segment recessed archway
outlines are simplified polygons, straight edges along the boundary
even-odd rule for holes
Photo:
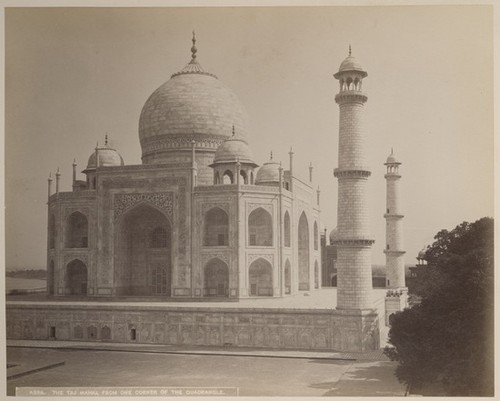
[[[204,225],[203,246],[227,246],[229,238],[229,218],[226,212],[218,207],[213,207],[205,213],[204,220]]]
[[[87,295],[88,275],[87,268],[85,264],[81,261],[79,259],[75,259],[69,263],[66,267],[66,273],[65,277],[66,287],[66,295]]]
[[[249,294],[252,296],[273,296],[273,279],[272,275],[273,271],[272,266],[268,261],[262,258],[260,258],[251,263],[249,270],[249,279],[250,289]]]
[[[309,228],[307,218],[303,211],[299,219],[298,232],[298,252],[299,274],[299,290],[310,290],[309,275]]]
[[[228,297],[229,293],[229,269],[226,263],[219,259],[217,258],[211,260],[205,265],[204,272],[204,296],[213,297]]]
[[[271,214],[263,208],[259,207],[251,212],[248,218],[249,246],[273,246],[273,227]]]
[[[120,295],[150,295],[171,296],[171,266],[172,232],[171,224],[165,215],[153,206],[144,203],[135,207],[122,216],[116,225],[114,267],[116,293]]]
[[[74,212],[68,217],[65,236],[65,248],[88,248],[88,222],[87,217],[83,214],[79,212]]]

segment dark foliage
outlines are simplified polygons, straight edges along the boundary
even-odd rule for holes
[[[435,237],[435,241],[426,251],[427,266],[419,274],[412,284],[414,295],[422,300],[409,309],[395,315],[389,334],[389,341],[395,348],[386,348],[386,355],[400,363],[396,373],[400,380],[409,384],[415,388],[440,388],[445,393],[436,395],[493,396],[493,364],[494,360],[493,309],[494,298],[493,289],[493,218],[484,218],[472,223],[464,222],[451,231],[442,230]]]

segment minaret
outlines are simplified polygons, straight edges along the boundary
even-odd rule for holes
[[[386,271],[387,276],[386,287],[390,289],[398,289],[406,287],[405,282],[404,257],[405,251],[403,251],[403,236],[402,221],[404,216],[400,214],[399,195],[399,183],[401,176],[399,173],[399,167],[401,164],[394,155],[392,150],[384,166],[387,166],[387,172],[385,178],[387,183],[386,202],[386,213],[383,215],[386,220],[386,248],[384,252],[386,255]]]
[[[374,241],[370,234],[368,210],[367,179],[372,175],[366,165],[365,152],[365,133],[362,123],[364,104],[367,100],[367,96],[362,92],[362,80],[368,75],[352,55],[349,46],[349,55],[341,64],[339,70],[334,76],[340,82],[340,90],[335,99],[339,106],[339,165],[333,172],[338,181],[337,237],[335,241],[337,252],[338,285],[337,290],[337,309],[358,310],[373,309],[372,284],[371,247]]]
[[[386,246],[384,250],[386,257],[386,286],[388,289],[385,301],[385,322],[388,327],[390,324],[390,316],[394,313],[401,311],[408,306],[407,301],[407,289],[405,283],[405,275],[404,254],[402,221],[404,216],[400,212],[399,189],[399,182],[401,178],[399,171],[400,162],[396,158],[392,148],[385,164],[387,170],[385,177],[387,184],[386,197],[386,212],[384,216],[386,220]]]

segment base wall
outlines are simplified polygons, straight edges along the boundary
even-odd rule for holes
[[[121,306],[117,305],[33,304],[16,305],[7,303],[7,339],[24,339],[108,342],[183,345],[227,346],[319,350],[354,351],[369,351],[379,349],[380,339],[378,315],[374,310],[361,311],[288,309],[259,309],[194,307],[172,307],[133,305]]]

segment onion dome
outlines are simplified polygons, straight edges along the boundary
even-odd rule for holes
[[[385,164],[401,164],[396,158],[394,154],[392,147],[391,149],[391,154],[389,155]]]
[[[225,140],[217,149],[215,153],[214,160],[212,166],[223,163],[234,163],[239,161],[241,163],[250,164],[254,167],[258,166],[254,161],[252,152],[246,140],[235,135],[233,126],[233,136],[230,138]]]
[[[256,185],[264,184],[268,184],[275,183],[279,184],[279,173],[280,163],[272,160],[272,153],[271,151],[270,159],[268,162],[264,163],[262,167],[258,170],[255,181]]]
[[[98,167],[121,166],[124,166],[124,161],[121,155],[113,148],[109,147],[107,135],[106,134],[105,145],[102,147],[97,146],[94,152],[89,157],[86,170],[95,169],[97,164]],[[98,160],[98,163],[95,161]]]
[[[360,64],[357,60],[356,58],[351,55],[351,46],[349,46],[349,54],[347,58],[343,60],[339,68],[339,70],[333,77],[338,78],[341,73],[348,72],[358,72],[363,78],[367,76],[368,75],[367,73]]]
[[[338,232],[337,228],[335,228],[330,232],[329,236],[329,240],[330,244],[333,244],[338,238]]]
[[[188,65],[180,71],[172,75],[170,79],[153,92],[144,105],[140,116],[139,127],[139,137],[142,150],[143,163],[161,163],[169,160],[168,152],[183,149],[191,149],[193,139],[197,148],[207,148],[213,152],[230,135],[233,124],[241,137],[246,138],[246,114],[235,94],[229,89],[214,75],[204,70],[197,60],[196,39],[193,32],[192,58]]]
[[[418,254],[417,259],[425,260],[426,256],[426,248],[423,248]]]

